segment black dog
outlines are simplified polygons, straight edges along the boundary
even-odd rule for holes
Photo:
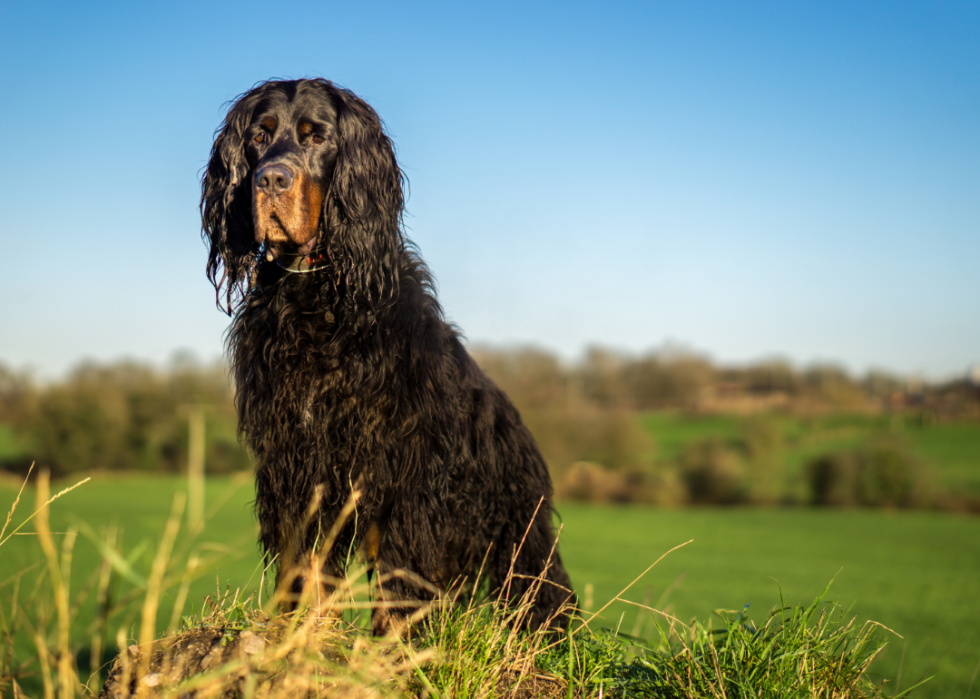
[[[546,465],[516,409],[468,355],[434,297],[429,274],[402,230],[403,176],[376,112],[352,93],[322,79],[262,83],[236,100],[217,135],[202,184],[203,237],[211,249],[207,269],[222,308],[234,317],[229,336],[241,431],[258,459],[256,508],[265,555],[278,558],[279,592],[299,592],[304,583],[301,570],[336,521],[354,489],[361,492],[354,517],[343,526],[320,571],[330,578],[343,573],[347,552],[358,550],[377,568],[383,599],[421,599],[432,594],[392,571],[404,570],[443,590],[483,570],[492,587],[515,599],[538,584],[531,624],[567,625],[566,602],[575,602],[554,543],[551,484]],[[387,629],[388,615],[375,612],[375,631]]]

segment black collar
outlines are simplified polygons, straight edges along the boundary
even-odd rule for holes
[[[329,260],[325,252],[314,250],[308,254],[304,255],[293,253],[280,253],[272,259],[277,265],[286,271],[292,273],[305,273],[314,272],[324,268],[329,265]]]

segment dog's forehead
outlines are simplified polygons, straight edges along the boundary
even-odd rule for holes
[[[334,123],[337,117],[337,110],[327,94],[316,86],[301,85],[297,88],[289,90],[277,89],[264,96],[255,108],[252,117],[253,123],[273,115],[277,120],[294,123],[304,120],[315,120]]]

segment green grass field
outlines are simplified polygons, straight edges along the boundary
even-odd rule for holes
[[[836,574],[830,597],[849,607],[857,618],[877,620],[905,636],[904,641],[895,637],[873,670],[895,680],[901,667],[901,686],[908,687],[927,673],[937,677],[913,695],[924,697],[964,697],[980,656],[980,519],[933,513],[810,510],[692,509],[677,511],[564,504],[560,509],[564,524],[561,551],[584,604],[586,584],[593,585],[593,610],[605,603],[669,548],[693,538],[693,543],[667,557],[625,597],[640,603],[650,587],[653,603],[666,592],[667,610],[682,620],[708,617],[714,609],[739,609],[751,602],[750,616],[761,621],[778,602],[780,586],[787,604],[808,604]],[[62,533],[83,522],[98,532],[117,526],[123,551],[133,556],[133,570],[147,574],[175,492],[183,487],[182,479],[104,475],[66,495],[52,506],[51,528]],[[196,610],[217,585],[255,589],[261,574],[251,511],[252,485],[249,479],[216,478],[208,480],[208,504],[226,499],[197,540],[178,539],[177,556],[221,554],[220,562],[205,564],[188,598]],[[43,563],[36,539],[17,535],[0,548],[0,603],[7,610],[19,578],[18,599],[29,608],[36,578]],[[82,594],[100,565],[100,553],[90,541],[79,535],[72,561],[72,597]],[[606,625],[631,632],[637,619],[635,608],[617,604],[604,613]],[[88,645],[83,631],[95,616],[94,606],[89,602],[72,622],[78,647]],[[110,621],[110,628],[136,626],[136,608]],[[9,483],[0,487],[0,502],[5,510],[16,493]],[[119,578],[112,594],[122,600],[134,584]],[[32,493],[19,507],[15,522],[32,509]],[[157,619],[162,632],[171,612],[164,605]]]

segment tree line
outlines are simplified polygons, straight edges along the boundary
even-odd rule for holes
[[[222,473],[250,468],[249,455],[238,445],[236,416],[226,368],[223,364],[202,365],[186,357],[179,357],[163,370],[130,361],[102,364],[88,362],[78,365],[63,379],[50,383],[35,382],[29,374],[0,367],[0,468],[22,474],[33,462],[50,469],[54,476],[103,470],[175,473],[186,469],[189,445],[188,422],[191,406],[199,406],[205,411],[207,428],[205,459],[210,473]]]
[[[980,418],[980,388],[966,378],[930,386],[876,371],[858,379],[835,365],[798,369],[785,362],[769,361],[738,367],[717,366],[705,358],[690,353],[662,352],[635,357],[593,348],[577,363],[565,363],[551,353],[533,349],[499,350],[476,348],[472,352],[485,371],[511,396],[537,440],[555,479],[559,498],[675,504],[779,503],[791,498],[785,480],[785,438],[767,414],[869,413],[891,411],[924,421]],[[224,364],[202,364],[184,356],[161,369],[134,362],[82,363],[60,381],[44,383],[0,365],[0,469],[21,474],[34,461],[59,476],[101,470],[177,473],[188,467],[189,416],[196,405],[205,413],[205,464],[211,474],[251,469],[250,455],[238,442],[232,387]],[[877,443],[844,453],[823,454],[805,468],[809,500],[819,504],[921,506],[927,478],[923,466],[897,443]],[[681,453],[665,461],[637,414],[664,410],[747,415],[737,439],[705,438],[692,441]]]

